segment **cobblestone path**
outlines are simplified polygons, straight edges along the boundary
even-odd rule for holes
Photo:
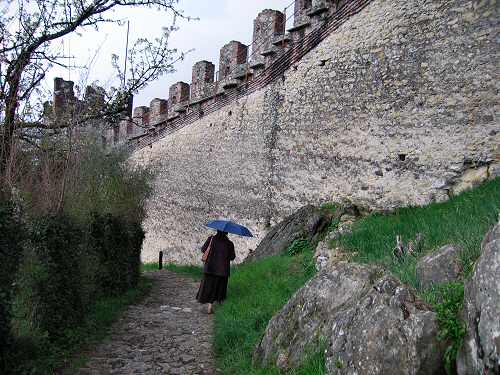
[[[110,336],[107,341],[99,345],[90,355],[86,367],[79,370],[78,375],[104,375],[111,374],[130,375],[134,374],[157,375],[169,374],[194,375],[209,375],[216,374],[211,346],[213,325],[211,317],[202,311],[202,306],[195,301],[195,297],[199,283],[185,276],[165,270],[146,274],[155,281],[151,293],[141,304],[130,306],[119,321],[112,327]]]

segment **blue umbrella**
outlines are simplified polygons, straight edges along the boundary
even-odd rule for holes
[[[243,226],[230,221],[224,220],[214,220],[209,222],[206,226],[210,228],[225,232],[248,237],[253,237],[253,236],[249,229]]]

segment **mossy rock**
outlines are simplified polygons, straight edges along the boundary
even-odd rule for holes
[[[327,229],[336,214],[331,209],[325,208],[319,208],[311,205],[307,205],[295,212],[273,227],[252,253],[248,256],[247,261],[280,254],[287,250],[292,243],[297,240],[306,240],[314,244]]]

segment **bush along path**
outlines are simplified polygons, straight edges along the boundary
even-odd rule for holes
[[[211,316],[207,315],[195,299],[198,283],[188,276],[167,270],[145,273],[154,283],[151,293],[141,304],[130,307],[120,320],[112,327],[110,336],[107,341],[98,346],[90,355],[85,367],[79,370],[78,375],[93,375],[116,374],[127,375],[145,374],[152,375],[156,374],[209,375],[216,374],[212,350],[212,339],[213,325]]]

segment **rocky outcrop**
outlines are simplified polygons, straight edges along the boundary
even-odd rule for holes
[[[452,245],[445,245],[434,252],[424,257],[418,261],[416,268],[416,274],[420,287],[424,289],[428,288],[434,285],[456,281],[459,279],[462,269],[459,257],[461,249],[456,246]]]
[[[326,340],[327,347],[326,358],[327,374],[439,374],[444,373],[442,358],[445,343],[437,340],[437,327],[435,314],[424,303],[417,299],[413,291],[377,267],[344,262],[340,262],[313,278],[295,294],[280,312],[271,319],[261,341],[254,352],[254,363],[261,365],[275,364],[283,368],[292,368],[300,362],[309,346],[315,346],[320,340]]]
[[[459,375],[492,374],[500,374],[500,222],[487,234],[482,244],[482,253],[471,279],[465,284],[464,309],[463,317],[466,323],[467,333],[457,359],[457,369]]]
[[[306,205],[273,227],[257,247],[254,252],[250,253],[247,260],[253,260],[265,257],[279,254],[286,250],[295,240],[302,239],[306,239],[310,241],[314,241],[318,235],[324,232],[329,225],[333,217],[331,211],[324,209],[317,208],[311,205]]]

